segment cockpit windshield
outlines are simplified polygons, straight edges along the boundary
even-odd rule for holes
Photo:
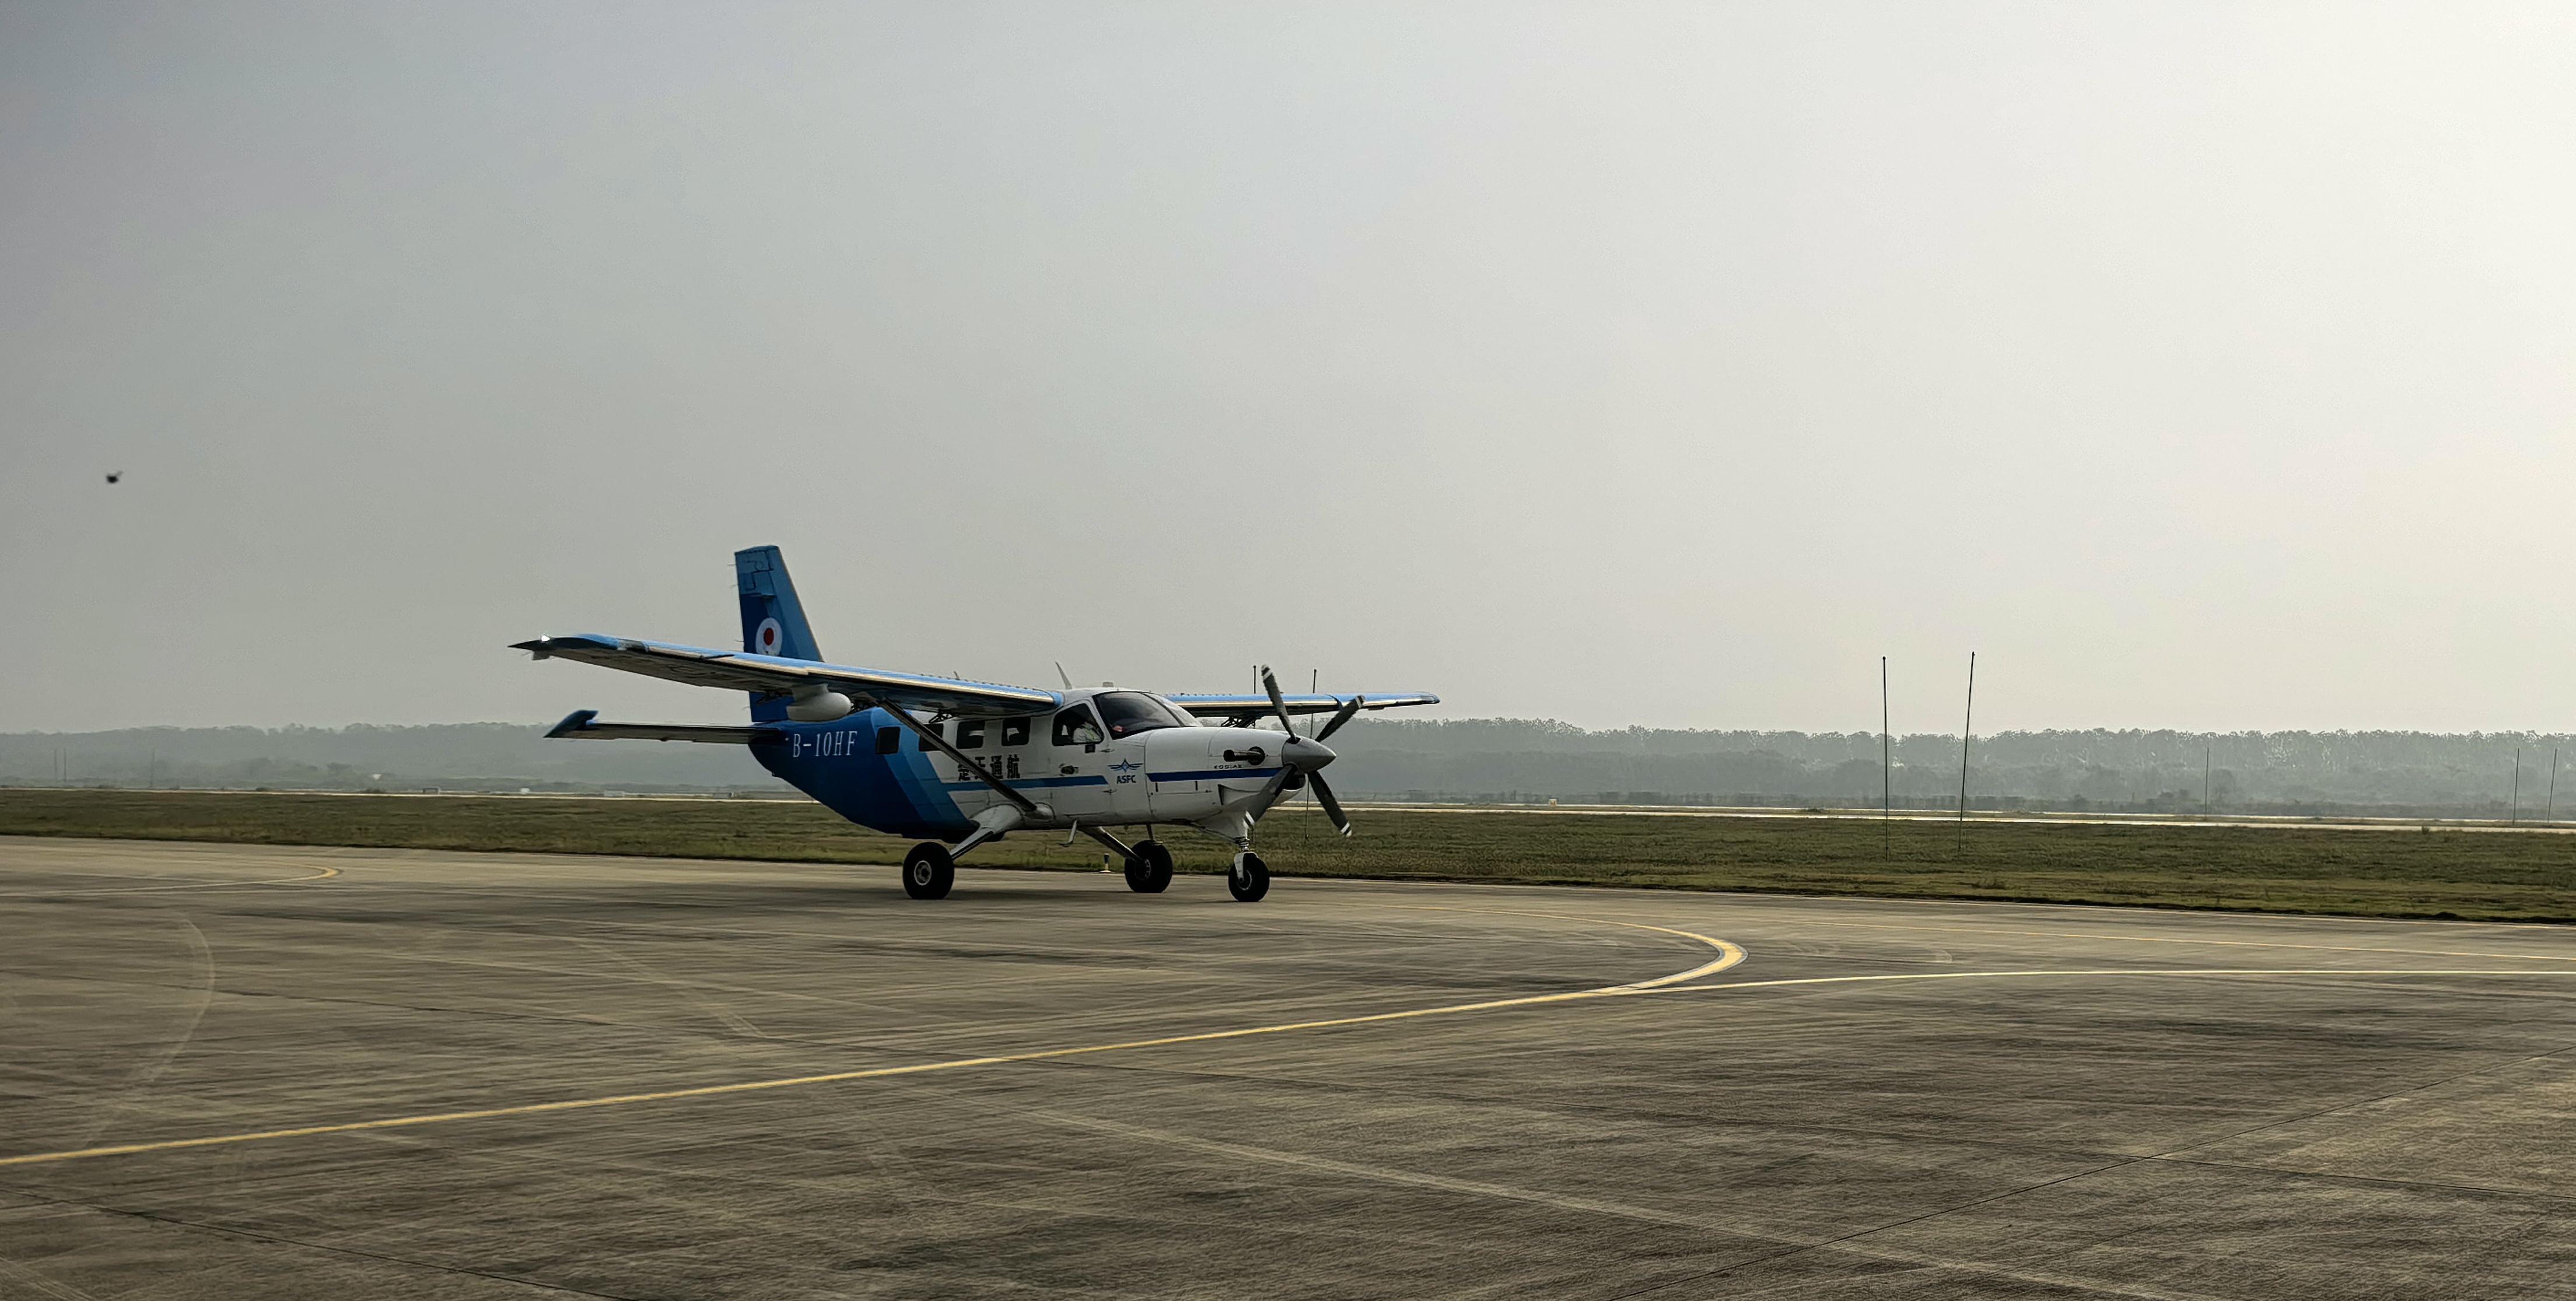
[[[1139,692],[1105,692],[1091,698],[1113,738],[1128,737],[1147,731],[1165,728],[1193,726],[1191,721],[1155,697]]]

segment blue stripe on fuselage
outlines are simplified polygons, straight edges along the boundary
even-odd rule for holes
[[[1259,769],[1245,768],[1149,773],[1148,777],[1155,782],[1168,782],[1202,780],[1220,780],[1230,778],[1259,778],[1266,779],[1277,774],[1281,769],[1273,767]]]
[[[922,753],[908,730],[896,753],[882,756],[874,751],[877,730],[900,725],[882,709],[870,709],[831,723],[803,724],[785,722],[770,724],[786,735],[783,742],[749,747],[765,769],[854,823],[897,836],[954,839],[969,833],[973,825],[948,792],[969,787],[948,784],[931,764],[945,756]]]
[[[1016,789],[1049,788],[1107,784],[1107,778],[1099,775],[1005,780],[1004,785]],[[941,789],[949,791],[990,789],[980,781],[969,780],[962,782],[942,782]]]

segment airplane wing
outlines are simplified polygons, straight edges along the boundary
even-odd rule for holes
[[[592,634],[563,637],[543,637],[512,647],[532,652],[536,659],[563,658],[687,684],[787,697],[800,687],[817,686],[881,705],[967,717],[1023,715],[1053,709],[1062,699],[1053,691],[910,674]]]
[[[1332,712],[1340,709],[1357,695],[1363,699],[1362,712],[1395,707],[1438,704],[1439,696],[1423,692],[1334,694],[1303,693],[1282,695],[1288,712],[1299,715]],[[1172,694],[1164,697],[1196,717],[1270,717],[1274,712],[1267,694],[1217,695],[1207,694]]]

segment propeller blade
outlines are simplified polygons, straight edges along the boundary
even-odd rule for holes
[[[1355,696],[1338,710],[1324,727],[1312,739],[1320,742],[1327,739],[1354,716],[1364,706],[1365,696]]]
[[[1291,717],[1286,708],[1283,697],[1273,672],[1265,665],[1261,672],[1262,683],[1285,730],[1292,736],[1296,735]]]
[[[1283,763],[1280,769],[1264,786],[1256,798],[1251,816],[1256,819],[1265,814],[1284,794],[1287,781],[1297,770]]]
[[[1321,773],[1317,771],[1307,774],[1307,781],[1330,818],[1341,834],[1346,837],[1352,835],[1350,822]]]

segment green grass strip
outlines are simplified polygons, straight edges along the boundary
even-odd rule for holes
[[[2538,833],[2148,825],[2050,825],[1900,820],[1886,829],[1871,819],[1675,817],[1436,810],[1363,811],[1357,838],[1338,838],[1319,815],[1285,808],[1260,826],[1261,851],[1279,875],[2107,904],[2410,918],[2576,921],[2576,836]],[[339,795],[0,789],[0,834],[895,865],[911,842],[857,828],[811,802],[761,800]],[[972,865],[1097,871],[1102,859],[1088,840],[1067,849],[1059,836],[1024,833],[974,851]],[[1228,851],[1223,844],[1177,828],[1166,835],[1185,871],[1218,872]]]

